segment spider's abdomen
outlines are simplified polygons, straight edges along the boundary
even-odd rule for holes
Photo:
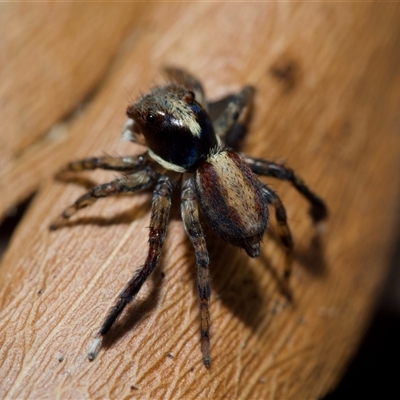
[[[210,157],[200,165],[196,173],[196,192],[203,212],[216,233],[231,244],[244,248],[250,256],[257,257],[260,252],[260,241],[267,227],[268,215],[268,210],[265,203],[262,190],[262,185],[244,161],[236,152],[224,151]]]

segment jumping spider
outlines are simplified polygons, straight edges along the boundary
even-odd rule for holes
[[[138,156],[89,158],[69,163],[64,171],[81,171],[99,168],[124,172],[122,176],[109,183],[95,186],[64,211],[51,227],[55,229],[79,210],[94,203],[97,199],[124,192],[133,192],[154,187],[152,199],[148,254],[144,264],[140,266],[118,297],[105,319],[90,348],[88,356],[91,361],[95,358],[101,345],[101,338],[106,335],[127,304],[131,302],[158,263],[165,237],[171,204],[171,194],[178,185],[181,189],[181,214],[184,226],[195,251],[197,267],[197,285],[200,304],[201,348],[204,366],[208,368],[210,364],[209,303],[210,293],[209,257],[199,215],[199,208],[216,234],[229,243],[242,248],[253,258],[260,255],[260,242],[268,226],[268,205],[275,209],[278,236],[287,254],[284,277],[287,283],[291,272],[291,257],[293,242],[287,221],[285,208],[277,194],[270,188],[259,181],[256,175],[269,176],[290,182],[310,203],[310,215],[315,223],[327,217],[327,210],[322,200],[308,188],[302,180],[290,169],[283,165],[262,159],[253,158],[232,150],[237,147],[240,137],[237,133],[241,116],[246,115],[250,108],[254,90],[251,86],[245,86],[240,92],[225,99],[228,106],[212,121],[201,83],[194,77],[179,69],[167,68],[166,72],[172,83],[154,88],[126,110],[129,119],[122,132],[132,141],[146,145],[149,150]]]

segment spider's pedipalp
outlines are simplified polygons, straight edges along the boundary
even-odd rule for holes
[[[134,173],[130,175],[124,175],[115,180],[108,183],[95,186],[85,194],[77,199],[74,204],[69,207],[51,224],[50,229],[55,230],[74,214],[81,209],[91,205],[100,198],[101,198],[120,193],[134,192],[145,189],[153,185],[156,177],[156,173],[150,169],[146,168],[145,170]]]
[[[133,276],[118,297],[114,305],[109,312],[104,321],[89,350],[88,357],[91,361],[96,356],[101,340],[100,338],[105,336],[128,303],[132,301],[141,288],[143,284],[159,262],[162,248],[165,238],[171,205],[171,195],[176,183],[166,176],[161,176],[158,181],[153,193],[150,225],[148,254],[144,264],[136,270]]]
[[[320,197],[310,190],[301,178],[295,174],[293,170],[283,165],[264,159],[255,158],[242,154],[241,154],[245,161],[249,166],[253,172],[259,175],[267,176],[277,178],[277,179],[289,181],[297,190],[300,193],[308,200],[311,206],[309,212],[315,224],[327,218],[328,212],[325,204]]]
[[[209,257],[203,231],[199,219],[198,205],[195,190],[194,181],[191,176],[182,184],[181,205],[181,214],[185,229],[194,248],[196,257],[197,269],[197,282],[198,294],[200,302],[201,340],[201,347],[203,358],[203,363],[208,369],[211,363],[210,352],[210,335],[209,331],[210,325],[209,304],[211,291],[210,288]]]

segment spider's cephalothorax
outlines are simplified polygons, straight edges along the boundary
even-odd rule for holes
[[[202,86],[197,79],[181,70],[168,67],[167,72],[173,83],[155,88],[127,109],[128,120],[123,133],[135,142],[143,143],[149,148],[144,154],[137,156],[90,158],[69,163],[64,171],[79,171],[99,168],[122,171],[126,174],[109,183],[96,186],[65,210],[51,227],[55,229],[80,209],[93,203],[99,198],[123,192],[132,192],[153,187],[153,195],[149,239],[149,251],[145,262],[136,272],[118,297],[102,325],[89,351],[89,359],[94,359],[101,344],[101,338],[106,335],[127,304],[135,297],[142,285],[158,263],[166,232],[171,202],[172,191],[180,185],[181,191],[181,213],[184,226],[195,251],[197,265],[198,293],[200,301],[201,343],[204,366],[210,367],[209,334],[209,301],[210,297],[209,258],[200,220],[199,209],[217,235],[233,245],[243,248],[252,258],[260,255],[260,243],[268,225],[268,206],[274,207],[281,242],[287,253],[284,275],[287,283],[291,269],[291,255],[293,244],[283,204],[276,193],[258,180],[257,175],[269,176],[288,181],[311,203],[310,213],[315,223],[327,217],[327,212],[323,201],[311,191],[293,171],[281,164],[240,154],[226,147],[225,142],[236,148],[238,143],[237,127],[239,119],[250,107],[254,89],[249,86],[244,87],[239,93],[226,97],[226,108],[211,120],[213,105],[206,102]]]
[[[149,149],[148,154],[156,161],[167,168],[179,172],[193,172],[206,157],[213,151],[217,151],[220,141],[215,133],[210,119],[207,113],[196,100],[193,92],[177,84],[172,84],[162,87],[157,87],[148,94],[140,98],[138,102],[128,107],[127,114],[135,123],[140,131],[144,136]]]

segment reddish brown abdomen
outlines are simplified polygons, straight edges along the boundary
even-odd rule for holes
[[[196,191],[202,210],[215,232],[221,237],[230,243],[245,249],[250,256],[255,257],[261,252],[259,244],[267,226],[268,216],[268,210],[263,200],[262,185],[241,157],[236,153],[229,151],[224,151],[211,157],[202,163],[196,172]]]

